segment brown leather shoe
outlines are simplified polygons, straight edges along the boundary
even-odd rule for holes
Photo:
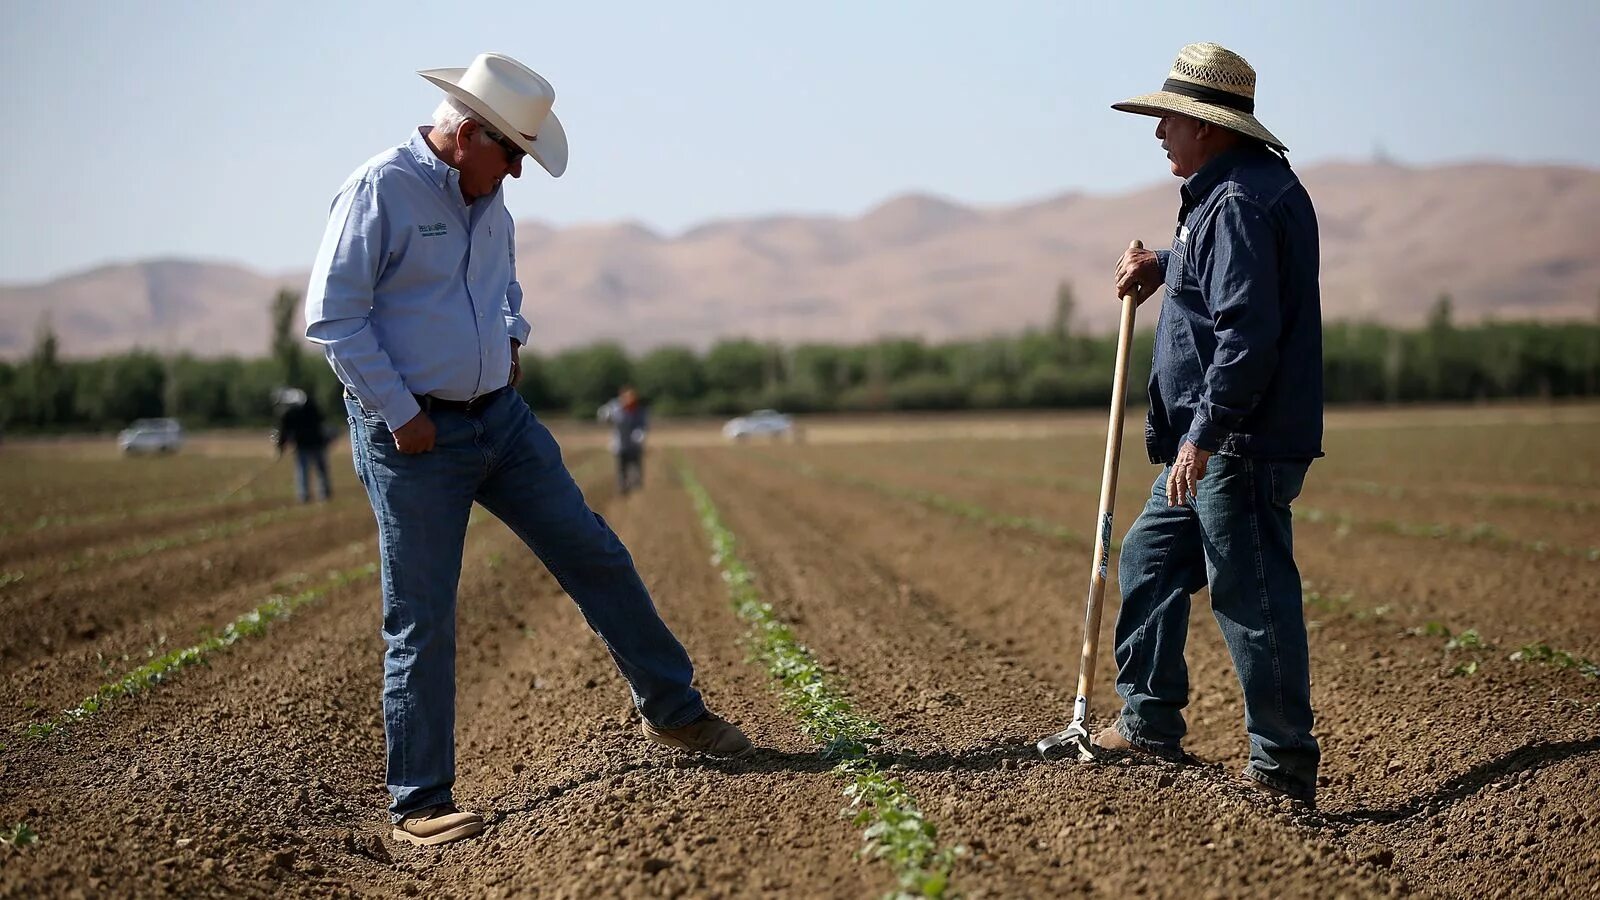
[[[1119,752],[1144,752],[1140,748],[1130,742],[1113,726],[1109,726],[1094,734],[1090,743],[1097,749]]]
[[[1096,750],[1124,753],[1135,753],[1170,762],[1185,762],[1185,756],[1181,751],[1171,752],[1160,751],[1136,744],[1127,739],[1115,726],[1108,726],[1095,734],[1090,741]]]
[[[482,817],[474,813],[461,812],[452,804],[441,804],[406,815],[393,827],[392,837],[396,840],[423,846],[432,846],[471,837],[482,832],[484,825]]]
[[[671,729],[658,728],[645,721],[641,722],[641,731],[648,740],[670,748],[728,758],[744,756],[754,749],[747,737],[734,725],[708,711],[702,717],[687,725]]]

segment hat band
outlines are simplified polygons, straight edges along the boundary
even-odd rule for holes
[[[1254,114],[1254,99],[1218,89],[1170,78],[1164,81],[1162,91],[1183,95],[1209,104],[1223,106],[1248,114]]]

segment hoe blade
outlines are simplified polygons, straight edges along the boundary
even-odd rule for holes
[[[1090,736],[1082,719],[1075,719],[1067,729],[1038,741],[1036,746],[1041,755],[1049,759],[1055,750],[1060,757],[1074,757],[1081,762],[1093,762],[1097,757],[1090,741]]]

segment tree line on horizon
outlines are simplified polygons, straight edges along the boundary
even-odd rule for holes
[[[769,406],[790,413],[1034,409],[1104,407],[1110,399],[1116,335],[1082,333],[1073,326],[1075,303],[1070,286],[1061,285],[1048,326],[1027,328],[1014,335],[933,343],[914,338],[887,338],[859,344],[804,343],[791,345],[736,338],[719,340],[703,352],[673,345],[633,355],[612,341],[547,354],[524,351],[521,395],[539,412],[588,419],[624,385],[632,384],[659,416],[731,415]],[[288,385],[308,390],[335,417],[342,414],[341,388],[327,363],[305,349],[294,328],[301,298],[285,290],[273,299],[271,354],[263,358],[164,356],[143,349],[81,361],[60,358],[58,337],[45,325],[25,360],[0,364],[0,428],[9,433],[114,430],[138,418],[172,416],[191,428],[258,426],[271,422],[273,389]],[[1324,326],[1325,397],[1329,403],[1385,404],[1600,396],[1600,320],[1559,322],[1490,321],[1464,327],[1453,322],[1450,297],[1442,295],[1422,327],[1400,328],[1365,322],[1327,322]],[[1134,335],[1130,376],[1130,404],[1142,405],[1151,360],[1153,330],[1145,327]]]

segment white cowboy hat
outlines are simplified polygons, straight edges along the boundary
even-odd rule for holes
[[[421,70],[417,73],[463,103],[536,160],[553,177],[561,177],[567,165],[568,147],[565,131],[552,109],[555,96],[553,87],[544,78],[511,57],[496,53],[482,53],[466,68],[445,68]]]
[[[1260,140],[1286,153],[1286,146],[1254,117],[1256,72],[1241,56],[1213,43],[1194,43],[1183,47],[1160,91],[1113,104],[1115,110],[1159,117],[1172,113],[1187,115]]]

